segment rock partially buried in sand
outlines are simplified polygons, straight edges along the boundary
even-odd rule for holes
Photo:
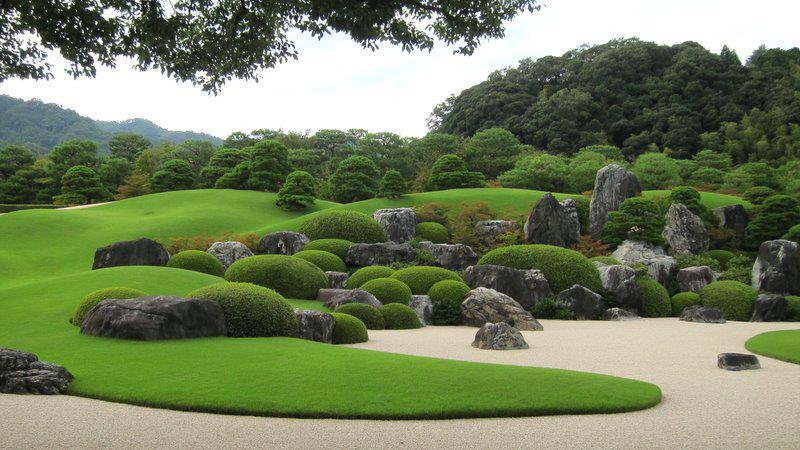
[[[466,325],[481,327],[487,323],[493,323],[504,322],[520,330],[535,331],[543,330],[542,326],[529,312],[525,310],[512,298],[495,290],[479,287],[468,293],[461,305],[462,319]]]
[[[717,364],[719,368],[730,371],[753,370],[759,369],[761,368],[759,360],[756,356],[751,354],[731,353],[722,353],[718,355]]]
[[[472,344],[473,347],[486,350],[505,350],[528,349],[529,346],[519,330],[503,322],[498,323],[486,323],[479,329]]]
[[[631,312],[618,307],[614,307],[606,310],[602,316],[602,320],[611,321],[632,321],[641,320],[641,317]]]
[[[718,308],[705,307],[696,305],[685,307],[679,318],[680,321],[694,322],[699,323],[717,323],[722,324],[726,322],[723,314]]]
[[[755,302],[753,313],[751,318],[751,322],[765,322],[782,321],[785,315],[788,305],[788,303],[784,296],[777,294],[759,294]]]
[[[556,301],[558,305],[573,312],[577,320],[593,320],[602,303],[602,296],[582,286],[576,284],[570,288],[563,291],[558,294]]]
[[[37,356],[31,353],[4,348],[0,348],[0,393],[9,394],[38,394],[47,395],[66,394],[69,383],[74,379],[71,373],[64,367],[38,360]]]

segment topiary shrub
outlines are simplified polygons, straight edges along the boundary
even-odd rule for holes
[[[725,280],[711,283],[707,285],[699,291],[702,306],[718,308],[724,315],[727,320],[731,320],[746,321],[750,319],[757,293],[751,286],[737,281],[729,281]]]
[[[415,311],[406,305],[394,303],[384,305],[379,308],[380,313],[383,315],[387,329],[412,329],[421,328],[422,325]]]
[[[457,325],[461,324],[461,305],[467,293],[472,289],[462,281],[449,279],[435,283],[428,292],[432,305],[432,323],[435,325]]]
[[[537,302],[530,310],[531,314],[537,319],[575,320],[575,313],[570,309],[559,306],[554,298],[546,298]]]
[[[787,321],[800,321],[800,296],[786,296],[787,304],[787,308],[784,320]]]
[[[548,281],[553,292],[560,292],[577,284],[596,292],[603,288],[597,270],[589,260],[578,252],[560,247],[538,244],[533,245],[515,245],[496,249],[489,252],[479,260],[479,264],[491,264],[523,269],[537,269],[541,271]]]
[[[322,270],[313,264],[300,258],[284,255],[261,255],[241,259],[232,264],[225,273],[225,279],[232,282],[246,282],[273,289],[282,295],[290,298],[307,299],[314,299],[320,289],[329,287],[328,278]]]
[[[348,303],[337,307],[336,312],[350,315],[357,318],[363,322],[367,329],[376,330],[380,330],[385,328],[385,321],[383,316],[378,309],[370,305],[359,303]]]
[[[140,290],[126,287],[112,287],[94,291],[87,295],[79,304],[72,316],[70,321],[73,325],[80,326],[86,314],[95,306],[103,300],[114,299],[128,299],[146,296],[147,294]]]
[[[224,275],[225,270],[220,261],[212,255],[204,251],[194,250],[186,250],[171,256],[167,264],[168,267],[176,268],[204,273],[220,277]]]
[[[700,295],[695,292],[683,292],[675,294],[671,299],[672,311],[672,316],[680,316],[684,309],[689,306],[701,304]]]
[[[463,281],[457,273],[443,268],[431,266],[415,266],[399,270],[390,277],[403,282],[409,287],[414,295],[426,295],[433,285],[438,282],[444,280],[450,280]]]
[[[588,259],[591,262],[599,262],[603,264],[610,265],[621,265],[622,263],[618,260],[617,259],[610,256],[596,256]]]
[[[788,240],[796,242],[800,242],[800,224],[791,227],[787,232],[787,233],[782,236],[782,239]]]
[[[368,333],[365,324],[357,318],[348,314],[333,312],[334,322],[335,320],[333,335],[333,344],[351,344],[364,342],[368,342]]]
[[[298,333],[298,323],[292,307],[279,293],[274,290],[248,283],[233,283],[223,282],[198,289],[189,294],[189,298],[215,301],[220,305],[223,311],[228,331],[228,336],[235,337],[266,337],[281,336],[296,337]]]
[[[622,202],[618,210],[609,212],[607,221],[603,229],[601,241],[607,244],[618,245],[627,239],[652,243],[658,245],[663,245],[662,231],[665,223],[664,215],[655,201],[640,197],[632,197]]]
[[[737,255],[729,251],[719,249],[717,250],[711,250],[702,254],[703,255],[715,259],[720,265],[723,269],[727,269],[730,261]]]
[[[449,240],[449,233],[446,227],[436,222],[421,222],[416,225],[416,238],[422,241],[430,241],[434,243],[447,243]]]
[[[386,241],[386,237],[380,225],[369,215],[353,211],[339,210],[326,210],[307,219],[299,228],[299,232],[305,234],[310,240],[327,239],[342,239],[358,243],[374,243]]]
[[[672,306],[668,291],[658,282],[651,278],[645,277],[637,278],[637,282],[643,302],[643,316],[648,317],[669,317],[672,311]]]
[[[347,271],[347,267],[343,260],[333,253],[321,250],[311,250],[305,249],[291,256],[305,260],[325,271],[345,272]]]
[[[311,241],[305,245],[304,250],[318,250],[330,252],[344,260],[346,259],[349,247],[353,244],[351,241],[340,239],[316,239],[318,240]]]
[[[394,303],[408,304],[411,299],[412,292],[408,285],[403,282],[396,279],[387,277],[374,279],[366,282],[360,288],[372,294],[383,304]]]
[[[722,270],[722,267],[718,260],[705,254],[696,255],[687,253],[676,256],[677,265],[678,269],[683,269],[688,267],[703,266],[707,266],[717,272]]]
[[[391,275],[395,273],[395,270],[389,267],[383,266],[367,266],[369,267],[364,267],[357,270],[350,276],[347,282],[347,288],[350,289],[359,288],[365,283],[374,279],[391,277]]]

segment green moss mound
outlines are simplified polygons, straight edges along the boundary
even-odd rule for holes
[[[593,264],[579,252],[550,245],[533,244],[535,245],[514,245],[493,250],[487,253],[479,260],[479,264],[491,264],[523,269],[537,269],[541,271],[548,281],[553,292],[560,292],[574,285],[578,284],[596,292],[603,288],[597,271]]]
[[[299,232],[305,234],[310,240],[327,239],[342,239],[357,243],[373,243],[386,241],[386,237],[380,225],[369,215],[353,211],[339,210],[327,210],[315,215],[304,221],[299,228]]]
[[[364,342],[368,342],[368,334],[367,329],[364,323],[356,317],[348,314],[334,312],[332,314],[335,321],[333,335],[333,344],[351,344]]]
[[[591,262],[599,262],[603,264],[610,265],[621,265],[622,263],[618,260],[617,259],[610,256],[597,256],[595,257],[589,258],[590,263]]]
[[[782,330],[768,332],[757,335],[751,338],[745,343],[745,347],[751,352],[792,363],[800,364],[800,330]]]
[[[676,317],[680,316],[684,309],[689,306],[701,304],[700,295],[694,292],[682,292],[674,295],[671,299],[672,311],[672,315]]]
[[[648,317],[668,317],[672,312],[672,306],[668,291],[659,283],[653,279],[645,277],[636,279],[643,301],[643,316]]]
[[[397,303],[392,303],[381,306],[379,309],[385,320],[386,328],[389,329],[412,329],[421,328],[422,325],[415,311],[411,308],[409,306]]]
[[[350,276],[347,282],[347,288],[350,289],[359,288],[365,283],[374,279],[391,277],[391,275],[395,273],[395,270],[389,267],[383,266],[367,266],[369,267],[364,267],[357,270]]]
[[[727,269],[729,263],[736,255],[730,251],[718,249],[719,250],[711,250],[703,254],[717,261],[722,269]]]
[[[228,331],[228,336],[237,337],[265,337],[282,336],[295,337],[298,333],[298,323],[293,309],[285,299],[274,290],[248,283],[234,283],[224,282],[197,289],[189,294],[190,298],[216,301],[221,307],[224,314]]]
[[[754,305],[757,293],[752,287],[746,284],[736,281],[723,280],[714,282],[707,285],[699,291],[702,305],[708,307],[714,307],[719,309],[723,314],[727,320],[731,320],[746,321],[750,319]]]
[[[432,323],[435,325],[457,325],[461,324],[461,304],[467,293],[472,289],[462,281],[449,279],[435,283],[428,292],[432,305]]]
[[[413,295],[426,295],[432,286],[440,281],[449,280],[463,281],[457,273],[443,268],[431,266],[415,266],[396,271],[391,277],[400,281],[409,286]]]
[[[393,278],[376,278],[363,284],[360,288],[372,294],[383,304],[394,303],[398,303],[406,305],[411,300],[412,294],[410,287],[403,282]]]
[[[171,256],[167,264],[168,267],[194,271],[211,275],[223,277],[225,270],[220,261],[215,257],[207,252],[196,250],[186,250]]]
[[[225,279],[232,282],[241,282],[254,284],[272,289],[284,296],[290,298],[309,299],[316,298],[319,289],[327,288],[329,284],[327,277],[322,270],[310,262],[292,256],[280,255],[261,255],[245,258],[237,261],[229,267],[225,274]]]
[[[416,229],[416,238],[421,241],[430,241],[434,243],[445,243],[449,242],[449,233],[446,227],[439,223],[435,222],[422,222],[417,224]]]
[[[339,306],[336,310],[336,312],[350,315],[357,318],[362,321],[368,330],[378,330],[385,329],[385,321],[383,316],[378,309],[370,305],[358,303],[350,303]]]
[[[332,253],[343,260],[346,260],[348,249],[353,243],[350,241],[342,239],[316,239],[318,240],[311,241],[305,245],[304,250],[320,250]]]
[[[103,300],[114,299],[128,299],[146,296],[147,294],[140,290],[126,287],[112,287],[95,291],[87,295],[79,304],[72,316],[70,321],[73,325],[80,326],[86,314],[95,306]]]
[[[311,250],[305,249],[293,255],[293,256],[310,262],[324,271],[347,272],[347,267],[343,260],[336,255],[330,252],[321,250]]]
[[[787,304],[787,310],[785,316],[785,321],[800,321],[800,296],[786,296]]]

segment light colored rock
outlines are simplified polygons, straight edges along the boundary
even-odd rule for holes
[[[786,295],[800,295],[800,244],[786,240],[763,241],[759,249],[758,256],[752,270],[752,285],[755,290]]]
[[[419,245],[421,249],[429,251],[436,260],[438,265],[449,270],[460,271],[476,263],[478,258],[476,253],[471,247],[464,244],[435,244],[430,241],[422,241]]]
[[[467,285],[474,289],[480,287],[492,289],[509,296],[520,304],[524,309],[528,310],[540,300],[554,295],[548,282],[541,271],[533,269],[524,270],[495,265],[477,265],[466,268],[462,277]]]
[[[701,218],[690,211],[685,205],[678,203],[673,203],[670,207],[666,216],[666,225],[663,230],[662,235],[668,243],[670,254],[674,255],[678,255],[686,253],[697,254],[707,251],[710,241],[708,232]]]
[[[491,323],[504,322],[520,330],[542,330],[543,328],[529,312],[525,310],[511,297],[491,289],[479,287],[472,290],[466,295],[461,307],[463,321],[467,325],[480,327],[487,322]]]
[[[517,230],[517,222],[506,220],[484,220],[476,222],[475,231],[476,236],[482,243],[489,244],[496,242],[500,235]]]
[[[378,308],[383,305],[374,295],[361,289],[320,289],[316,300],[324,302],[324,306],[333,310],[344,304],[351,303],[362,303]]]
[[[641,320],[641,317],[631,312],[621,308],[615,307],[606,310],[602,316],[602,320],[611,321],[632,321]]]
[[[417,220],[413,209],[409,208],[394,208],[392,209],[381,209],[374,212],[373,217],[381,226],[389,240],[396,243],[404,243],[412,240],[415,237]]]
[[[711,268],[707,266],[694,266],[678,270],[677,279],[678,287],[681,292],[697,292],[707,285],[717,280],[717,276]]]
[[[330,287],[336,289],[344,289],[350,276],[346,273],[342,272],[330,271],[326,271],[325,273],[329,281]]]
[[[641,313],[642,311],[642,300],[636,278],[636,271],[631,267],[624,265],[606,265],[599,262],[595,262],[601,281],[603,288],[614,294],[618,304],[622,305],[626,308]]]
[[[416,313],[423,325],[432,325],[432,316],[433,308],[431,300],[428,295],[412,295],[412,298],[409,302],[408,306],[412,308]]]
[[[665,286],[675,275],[677,271],[677,262],[673,257],[666,255],[663,248],[647,243],[638,241],[624,240],[610,256],[630,266],[640,263],[646,266],[650,275],[660,283]]]
[[[503,322],[498,323],[486,323],[479,329],[472,344],[473,347],[486,350],[505,350],[528,349],[529,346],[519,330]]]
[[[597,174],[590,204],[589,224],[591,237],[596,240],[600,239],[609,212],[617,210],[620,204],[626,199],[641,195],[641,189],[637,177],[631,172],[616,164],[611,164],[599,170]]]
[[[710,307],[705,307],[698,305],[692,305],[684,308],[678,320],[690,322],[705,323],[717,323],[722,324],[726,322],[723,314],[719,309]]]
[[[242,243],[234,241],[227,241],[223,242],[214,242],[207,250],[207,252],[219,260],[225,270],[231,266],[234,262],[247,257],[253,256],[252,251],[247,246]]]

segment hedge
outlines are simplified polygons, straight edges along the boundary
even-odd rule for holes
[[[402,269],[397,271],[390,277],[401,281],[409,286],[413,295],[426,295],[433,285],[438,282],[449,279],[451,280],[462,281],[461,277],[457,273],[443,268],[431,266],[415,266]]]
[[[378,309],[370,305],[359,303],[347,303],[336,308],[336,312],[348,314],[357,318],[363,322],[367,329],[376,330],[380,330],[385,328],[385,321],[383,316]]]
[[[359,288],[365,283],[373,279],[391,277],[391,275],[395,273],[395,270],[389,267],[383,266],[367,266],[369,267],[364,267],[357,270],[350,276],[347,282],[347,288],[350,289]]]
[[[397,303],[385,304],[379,308],[380,313],[383,315],[387,329],[412,329],[421,328],[422,325],[416,312],[411,308],[409,306]]]
[[[640,277],[637,282],[643,302],[643,316],[648,317],[667,317],[671,315],[672,311],[672,306],[668,291],[662,285],[652,278]]]
[[[701,303],[699,294],[695,292],[682,292],[674,295],[671,299],[672,311],[672,315],[676,317],[680,316],[685,308],[689,306],[696,305],[700,305]]]
[[[461,280],[448,280],[436,282],[428,292],[432,305],[432,323],[435,325],[458,325],[462,323],[461,310],[461,305],[467,293],[472,289]]]
[[[311,250],[305,249],[291,256],[305,260],[315,265],[324,271],[347,272],[347,267],[343,260],[333,253],[321,250]]]
[[[699,292],[701,300],[703,306],[718,308],[724,315],[727,320],[748,321],[751,317],[757,293],[751,286],[737,281],[724,280],[711,283],[702,288]]]
[[[313,264],[300,258],[284,255],[261,255],[241,259],[233,263],[225,273],[225,279],[232,282],[242,282],[251,283],[268,288],[273,289],[282,295],[289,298],[308,299],[316,298],[318,291],[329,286],[328,278],[322,270]]]
[[[186,250],[171,256],[167,264],[168,267],[194,271],[220,277],[224,275],[225,270],[220,261],[214,256],[204,251],[196,250]]]
[[[434,243],[445,243],[449,242],[449,233],[446,227],[439,223],[435,222],[421,222],[416,225],[416,238],[421,241],[430,241]]]
[[[103,300],[114,299],[128,299],[146,296],[147,294],[140,290],[126,287],[111,287],[98,290],[92,292],[82,299],[72,316],[70,321],[73,325],[80,326],[86,314],[95,306]]]
[[[374,243],[386,241],[385,233],[379,224],[370,216],[359,212],[342,210],[327,210],[314,215],[305,221],[299,228],[299,232],[306,235],[310,240],[329,239],[342,239],[357,243]]]
[[[372,294],[383,304],[394,303],[408,304],[412,296],[412,292],[409,286],[403,282],[393,278],[376,278],[363,284],[360,288]]]
[[[334,322],[335,320],[333,335],[333,344],[351,344],[364,342],[368,342],[368,333],[365,324],[357,318],[348,314],[333,312]]]

